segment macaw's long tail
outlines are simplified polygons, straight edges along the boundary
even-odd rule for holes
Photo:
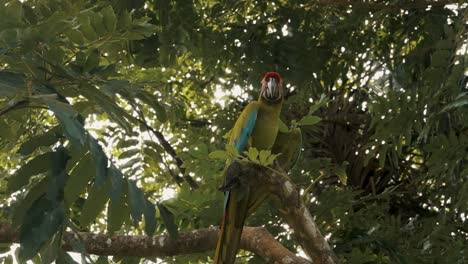
[[[215,254],[214,260],[213,264],[230,264],[234,263],[239,246],[243,227],[245,219],[246,219],[249,205],[249,191],[242,192],[239,190],[230,190],[225,193],[225,208]]]

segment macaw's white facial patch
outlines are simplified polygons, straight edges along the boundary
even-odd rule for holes
[[[269,80],[264,80],[262,86],[262,91],[261,93],[263,98],[267,100],[272,102],[280,100],[282,96],[282,94],[280,90],[281,88],[281,84],[275,77],[271,77],[267,79]]]

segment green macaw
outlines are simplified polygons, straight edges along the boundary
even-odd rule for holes
[[[230,133],[229,142],[236,150],[240,156],[248,147],[254,147],[259,150],[271,149],[275,142],[279,127],[279,118],[284,98],[282,80],[279,74],[275,72],[267,72],[263,79],[261,91],[258,101],[250,102],[240,115]],[[234,263],[238,249],[244,222],[247,216],[264,201],[268,195],[268,191],[260,186],[255,186],[255,191],[247,186],[240,186],[244,189],[234,188],[225,188],[224,213],[214,259],[214,264],[229,264]],[[224,186],[229,186],[231,180],[226,172]],[[231,164],[228,159],[226,168]]]

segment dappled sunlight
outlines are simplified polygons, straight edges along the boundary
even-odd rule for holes
[[[468,219],[467,120],[467,75],[466,3],[383,1],[324,2],[318,1],[182,1],[134,2],[21,0],[3,2],[0,11],[0,195],[0,218],[21,227],[22,261],[48,253],[59,264],[63,251],[58,245],[63,242],[61,230],[113,235],[157,235],[200,230],[219,225],[223,212],[223,193],[217,189],[223,184],[224,170],[229,149],[226,136],[247,104],[259,97],[262,76],[269,71],[278,71],[284,80],[285,99],[280,117],[280,131],[301,130],[300,154],[288,174],[322,234],[340,260],[346,263],[442,262],[455,263],[462,259],[468,237],[465,227]],[[294,255],[304,258],[311,256],[275,203],[264,203],[244,224],[251,226],[262,226]],[[154,260],[158,263],[208,263],[212,251],[177,252],[175,256],[145,256],[136,246],[133,251],[148,258],[134,258],[139,262]],[[245,263],[262,262],[257,252],[240,251],[238,258]],[[11,252],[0,255],[0,262],[7,262]],[[82,261],[81,256],[73,253],[73,260]]]

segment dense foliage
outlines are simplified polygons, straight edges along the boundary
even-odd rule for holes
[[[219,224],[222,211],[222,193],[216,190],[222,180],[223,161],[209,153],[224,149],[224,136],[245,104],[258,96],[260,79],[266,71],[280,71],[288,90],[282,118],[287,125],[301,125],[303,136],[303,154],[290,174],[302,192],[322,231],[343,263],[463,263],[468,261],[467,224],[468,200],[468,117],[466,4],[446,5],[442,2],[408,1],[197,1],[175,0],[122,1],[48,0],[19,2],[2,0],[0,11],[0,219],[21,227],[19,258],[44,263],[57,258],[60,263],[73,261],[58,247],[63,230],[135,234],[176,233]],[[248,226],[264,225],[283,244],[295,252],[298,245],[273,206],[266,204],[248,219]],[[168,263],[208,262],[212,252],[167,258]],[[241,263],[262,263],[261,259],[245,251]],[[137,263],[144,259],[124,258],[125,263]],[[12,256],[3,256],[1,261],[8,263]]]

